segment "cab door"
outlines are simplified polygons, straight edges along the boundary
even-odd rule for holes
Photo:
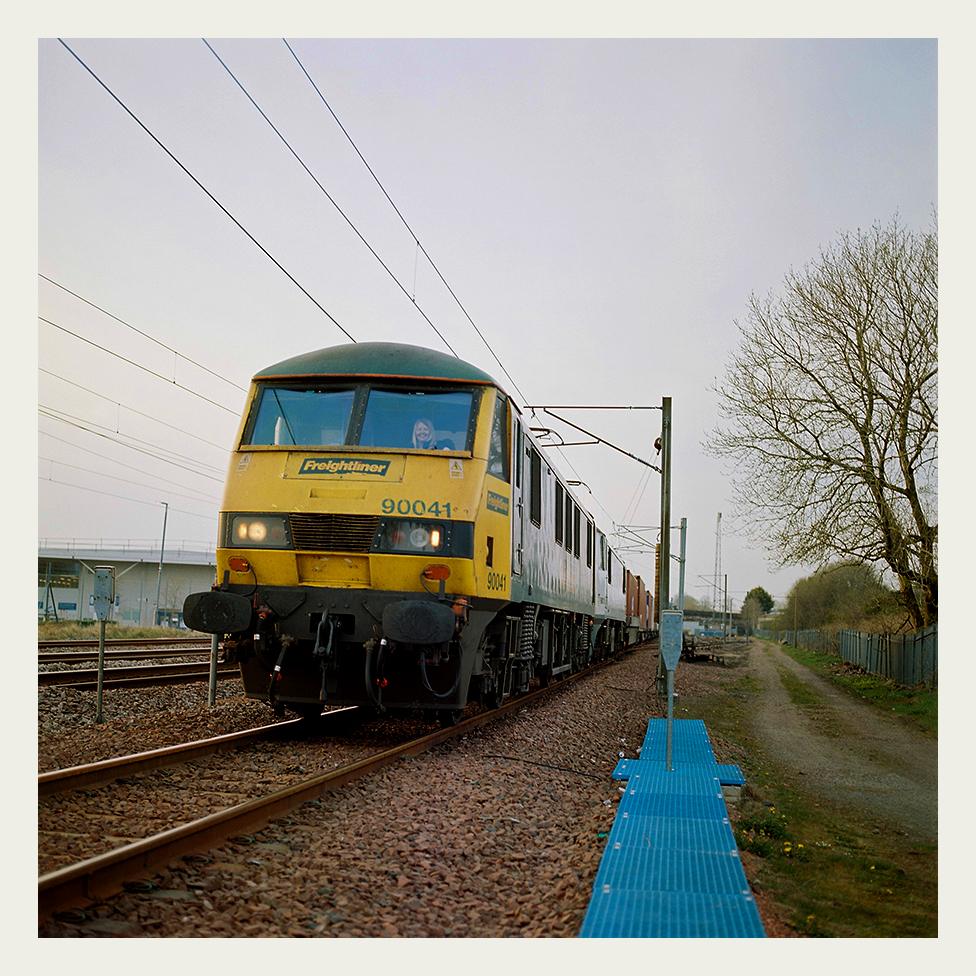
[[[513,406],[511,413],[513,420],[511,433],[513,482],[512,547],[512,575],[521,575],[523,554],[524,536],[523,471],[523,438],[521,422]]]

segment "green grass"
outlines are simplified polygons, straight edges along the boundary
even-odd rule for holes
[[[904,687],[879,676],[860,672],[844,663],[837,655],[789,645],[776,645],[795,660],[842,688],[847,692],[881,710],[905,716],[924,732],[931,735],[937,735],[938,705],[938,690]]]
[[[745,753],[736,758],[748,779],[739,802],[730,806],[737,843],[746,858],[752,884],[768,896],[782,921],[803,935],[822,937],[935,937],[937,933],[937,851],[935,845],[912,845],[902,833],[877,819],[845,809],[833,795],[806,793],[802,777],[767,752],[750,730],[750,709],[760,686],[754,678],[744,676],[703,698],[683,698],[682,710],[705,721],[711,735],[738,745]],[[803,696],[805,706],[816,707],[810,696]]]

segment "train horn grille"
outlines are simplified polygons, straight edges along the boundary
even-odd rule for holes
[[[379,516],[338,515],[339,514],[290,514],[289,519],[292,538],[295,550],[353,552],[365,553],[371,550],[380,522]]]

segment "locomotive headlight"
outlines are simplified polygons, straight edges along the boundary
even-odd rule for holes
[[[287,521],[284,516],[266,515],[236,515],[231,517],[228,535],[228,544],[234,546],[272,548],[290,548]]]
[[[393,520],[385,524],[381,537],[379,547],[380,551],[408,553],[435,553],[442,550],[446,536],[443,525],[435,523],[410,520]]]

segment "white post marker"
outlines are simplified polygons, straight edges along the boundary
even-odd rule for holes
[[[219,634],[213,634],[212,637],[210,663],[209,682],[208,703],[210,707],[215,706],[217,681],[217,668],[219,641]]]
[[[99,622],[99,639],[97,685],[96,724],[101,724],[103,720],[103,694],[105,635],[106,621],[110,615],[115,597],[115,566],[96,566],[94,572],[94,583],[93,604],[96,617]]]
[[[674,673],[679,662],[682,646],[683,612],[679,610],[663,610],[661,614],[660,627],[660,653],[665,666],[667,677],[666,770],[672,772],[673,713]]]

